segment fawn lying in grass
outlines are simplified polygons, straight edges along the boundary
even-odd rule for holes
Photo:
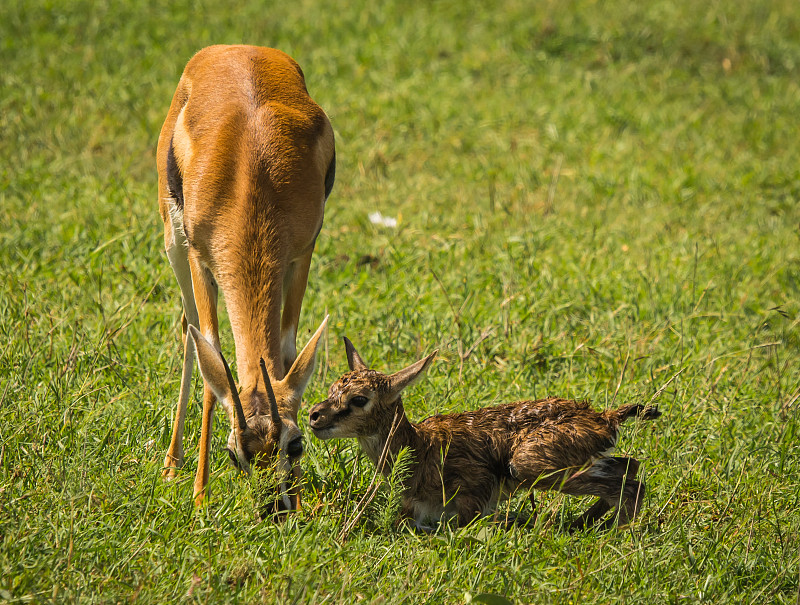
[[[510,403],[467,412],[432,416],[416,424],[407,419],[401,399],[402,390],[417,380],[431,364],[438,351],[394,374],[388,376],[368,368],[348,339],[344,338],[350,370],[330,387],[327,399],[310,409],[310,427],[319,439],[356,437],[363,450],[385,475],[391,472],[392,462],[404,446],[412,450],[412,471],[405,483],[402,514],[414,520],[418,529],[431,531],[439,520],[456,517],[460,526],[493,511],[499,500],[520,488],[559,491],[570,495],[597,495],[600,499],[575,521],[572,528],[596,525],[610,509],[613,513],[602,526],[611,528],[617,516],[621,525],[633,520],[638,511],[646,486],[635,478],[639,465],[636,459],[608,455],[615,445],[621,423],[634,415],[650,420],[661,415],[657,408],[631,404],[599,413],[586,403],[556,398]]]

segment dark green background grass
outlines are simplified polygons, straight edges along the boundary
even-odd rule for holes
[[[798,602],[800,531],[800,207],[800,11],[792,0],[741,3],[655,2],[281,2],[55,2],[11,0],[0,20],[0,598],[16,602],[464,602],[489,592],[515,602]],[[184,64],[196,50],[209,44],[242,42],[279,47],[302,65],[311,94],[330,116],[337,136],[337,181],[316,251],[301,321],[301,346],[327,311],[332,315],[326,346],[305,401],[318,401],[346,365],[340,337],[346,333],[375,368],[394,371],[438,346],[443,352],[426,379],[405,398],[411,418],[548,394],[591,399],[600,407],[649,400],[678,373],[657,398],[663,418],[627,427],[619,450],[641,459],[649,489],[640,520],[631,530],[567,535],[561,523],[589,503],[556,495],[541,496],[534,528],[504,531],[483,520],[461,531],[419,536],[391,523],[392,491],[382,491],[347,537],[340,536],[373,473],[352,442],[322,443],[307,435],[305,511],[283,526],[257,522],[253,487],[226,467],[223,415],[216,424],[210,506],[197,513],[191,503],[200,407],[195,394],[187,422],[187,464],[178,482],[163,485],[159,476],[178,390],[180,297],[162,250],[154,156],[157,135]],[[395,229],[372,226],[366,215],[377,210],[400,221]],[[233,358],[232,339],[225,332],[222,347]]]

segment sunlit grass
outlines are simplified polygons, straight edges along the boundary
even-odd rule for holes
[[[681,602],[796,602],[800,588],[800,378],[800,138],[800,14],[789,0],[731,5],[678,2],[500,2],[358,3],[340,7],[303,0],[287,3],[179,2],[157,9],[140,2],[11,2],[0,20],[0,339],[0,598],[11,601],[194,602],[464,602],[481,594],[534,603]],[[554,395],[591,399],[600,407],[655,399],[664,415],[654,423],[626,426],[619,450],[640,459],[648,490],[640,522],[628,530],[568,535],[562,524],[589,503],[560,495],[539,495],[536,523],[528,529],[501,530],[488,521],[422,536],[388,520],[397,491],[384,484],[354,524],[360,500],[371,495],[372,467],[351,441],[321,442],[306,434],[304,510],[282,525],[259,522],[257,488],[227,467],[223,415],[216,422],[209,506],[195,512],[191,496],[200,418],[197,393],[187,420],[187,465],[174,483],[159,480],[180,378],[179,293],[163,253],[156,199],[154,151],[158,132],[183,66],[197,49],[218,42],[272,45],[291,53],[304,68],[310,93],[330,115],[337,137],[337,179],[315,255],[297,341],[304,342],[327,311],[332,314],[326,344],[305,401],[318,401],[346,365],[341,335],[351,337],[367,361],[383,371],[397,370],[437,347],[441,356],[405,400],[411,419],[518,399]],[[367,218],[374,210],[398,220],[397,228],[376,227]],[[223,348],[232,359],[232,338],[224,331]]]

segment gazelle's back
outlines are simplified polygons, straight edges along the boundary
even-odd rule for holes
[[[295,221],[295,225],[308,225],[308,232],[292,234],[295,244],[292,248],[305,248],[317,233],[321,220],[320,207],[329,192],[326,177],[333,151],[333,132],[325,112],[308,96],[302,71],[292,58],[277,49],[246,46],[211,46],[197,53],[189,63],[173,100],[182,106],[175,125],[177,146],[192,140],[191,148],[175,149],[175,155],[181,159],[187,202],[197,198],[220,207],[227,200],[247,200],[256,206],[308,214],[308,221]],[[247,208],[230,208],[231,212],[246,212]],[[189,136],[179,136],[184,130]]]

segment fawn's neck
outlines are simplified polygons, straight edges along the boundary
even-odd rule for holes
[[[380,469],[383,474],[388,475],[391,471],[394,461],[401,450],[405,447],[416,450],[418,438],[416,429],[406,416],[402,405],[399,401],[395,417],[371,435],[357,437],[359,444],[369,459],[377,466],[384,459]]]

